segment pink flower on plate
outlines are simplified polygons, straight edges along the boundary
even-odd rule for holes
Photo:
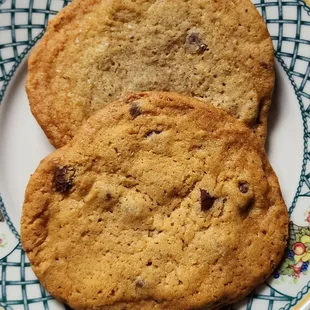
[[[7,238],[6,238],[5,234],[1,233],[0,234],[0,248],[4,248],[7,244]],[[1,310],[1,307],[0,309]]]
[[[295,264],[292,266],[294,271],[294,277],[297,278],[299,277],[301,272],[302,266],[303,263],[301,262],[297,262],[299,263]]]

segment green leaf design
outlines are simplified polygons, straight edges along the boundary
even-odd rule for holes
[[[292,276],[294,275],[294,271],[292,267],[291,266],[291,261],[287,259],[286,259],[280,267],[279,272],[282,275]]]
[[[291,250],[296,241],[292,239],[290,239],[288,243],[289,250],[290,248]]]
[[[4,222],[5,218],[4,220],[4,216],[0,210],[0,222]]]

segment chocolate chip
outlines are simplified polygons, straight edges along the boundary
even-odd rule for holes
[[[4,222],[5,221],[4,216],[0,210],[0,222]]]
[[[264,62],[260,62],[260,64],[264,69],[268,69],[268,64]]]
[[[192,32],[186,37],[186,41],[187,49],[190,53],[195,54],[200,54],[204,52],[209,50],[208,46],[203,41],[199,34],[200,33]]]
[[[107,193],[106,196],[106,198],[108,201],[112,199],[112,197],[111,193]]]
[[[163,131],[157,130],[150,130],[152,131],[148,131],[144,136],[147,138],[151,136],[151,135],[158,134],[159,134]]]
[[[54,180],[56,191],[59,192],[63,193],[68,191],[72,186],[75,173],[75,171],[73,168],[66,166],[62,167],[58,167],[55,169],[54,176]]]
[[[207,45],[205,44],[200,44],[198,50],[199,53],[203,53],[205,51],[209,50]]]
[[[203,211],[204,212],[209,210],[213,205],[216,198],[212,197],[206,190],[202,189],[200,189],[201,207],[201,211]]]
[[[136,287],[142,288],[144,285],[144,281],[140,279],[137,279],[135,283]]]
[[[192,44],[197,44],[201,43],[201,39],[198,33],[192,32],[194,33],[190,33],[187,37],[186,39],[187,43]]]
[[[240,192],[244,194],[248,192],[249,188],[249,184],[246,182],[240,182],[239,184],[239,188]]]
[[[131,106],[129,111],[131,116],[132,116],[133,120],[134,119],[140,115],[142,114],[142,112],[138,104],[137,103],[133,103]]]

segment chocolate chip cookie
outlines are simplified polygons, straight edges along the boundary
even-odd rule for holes
[[[87,118],[106,104],[131,92],[157,90],[178,92],[198,98],[224,110],[241,120],[264,140],[266,132],[266,120],[274,83],[273,47],[266,26],[253,4],[248,0],[194,0],[190,1],[176,0],[157,1],[153,0],[75,0],[50,22],[45,34],[32,53],[29,60],[29,72],[27,80],[27,90],[32,112],[54,146],[59,147],[67,143]]]
[[[106,106],[91,117],[69,143],[44,159],[31,177],[26,193],[21,224],[22,243],[36,275],[49,292],[75,309],[191,309],[206,306],[213,309],[232,303],[242,298],[269,276],[279,262],[284,251],[288,232],[288,217],[277,179],[255,134],[241,122],[209,104],[176,94],[160,92],[134,94]]]

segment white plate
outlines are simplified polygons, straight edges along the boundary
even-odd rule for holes
[[[280,180],[282,191],[291,216],[289,248],[282,264],[270,279],[258,288],[245,300],[233,307],[234,309],[265,310],[310,309],[310,150],[308,146],[310,135],[308,128],[310,124],[310,0],[304,1],[290,0],[292,1],[253,0],[266,22],[274,44],[276,61],[277,82],[274,100],[269,119],[268,156]],[[43,289],[34,275],[25,254],[20,245],[19,234],[19,224],[24,193],[28,179],[42,158],[53,150],[42,131],[30,113],[29,106],[24,87],[27,70],[26,60],[28,52],[41,36],[49,18],[58,12],[69,1],[57,0],[0,0],[0,183],[0,309],[48,309],[53,310],[66,308],[58,303]]]

